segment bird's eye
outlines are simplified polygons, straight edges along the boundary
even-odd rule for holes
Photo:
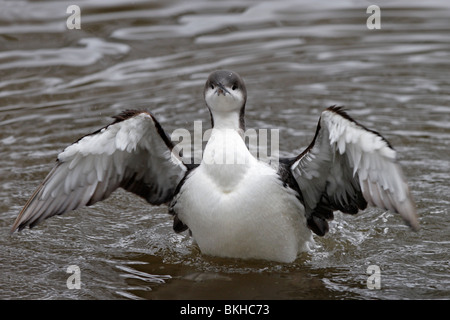
[[[234,90],[235,90],[239,87],[235,84],[234,83],[231,89]]]
[[[211,83],[210,86],[211,89],[214,89],[214,87],[215,89],[214,84]]]

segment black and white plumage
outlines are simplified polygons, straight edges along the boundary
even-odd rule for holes
[[[46,218],[92,204],[108,197],[114,190],[121,187],[142,197],[153,205],[168,204],[170,213],[174,216],[174,230],[178,232],[189,229],[202,252],[211,255],[240,258],[253,258],[289,262],[295,260],[299,252],[307,249],[313,233],[322,236],[328,232],[328,221],[333,219],[333,210],[354,214],[370,205],[397,212],[416,231],[419,227],[415,206],[400,167],[396,160],[396,152],[381,135],[360,125],[339,107],[328,107],[321,115],[313,141],[300,155],[290,158],[280,159],[276,167],[255,158],[249,151],[243,139],[245,106],[247,97],[245,85],[240,76],[232,71],[220,70],[210,74],[204,88],[204,98],[211,114],[212,132],[204,151],[201,163],[194,165],[183,164],[182,158],[172,152],[175,147],[153,115],[146,111],[126,111],[116,117],[113,123],[75,142],[58,155],[57,163],[23,208],[12,227],[12,232],[34,226]],[[234,159],[231,163],[223,159]]]
[[[291,171],[297,182],[305,200],[305,208],[309,226],[317,235],[323,235],[329,230],[327,221],[333,218],[333,211],[338,210],[345,213],[355,214],[369,205],[399,213],[405,221],[409,225],[416,231],[419,227],[415,206],[410,194],[409,189],[400,167],[396,160],[396,153],[388,141],[375,131],[366,128],[358,123],[339,107],[330,107],[322,113],[313,142],[305,151],[289,163]]]
[[[59,154],[55,166],[28,201],[16,220],[12,230],[21,229],[27,226],[31,228],[46,218],[73,210],[86,205],[91,205],[108,197],[114,190],[121,187],[146,199],[150,204],[157,205],[169,202],[172,198],[177,185],[182,178],[186,169],[182,166],[176,165],[171,160],[172,143],[156,120],[150,113],[142,111],[128,110],[115,117],[115,122],[93,133],[83,137]]]

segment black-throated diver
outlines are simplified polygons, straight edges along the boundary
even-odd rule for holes
[[[294,261],[300,252],[307,249],[313,233],[322,236],[328,232],[328,220],[333,219],[333,210],[354,214],[370,205],[400,213],[405,222],[416,231],[419,227],[415,206],[393,148],[380,134],[361,125],[353,119],[340,107],[330,107],[322,111],[313,141],[300,155],[280,159],[276,167],[254,157],[249,151],[241,134],[245,127],[244,116],[247,94],[244,82],[236,72],[220,70],[210,74],[204,88],[204,98],[211,115],[212,131],[204,151],[202,161],[197,165],[184,164],[180,158],[175,162],[171,152],[175,147],[155,117],[148,111],[128,110],[115,117],[115,122],[80,139],[58,155],[57,163],[26,204],[14,223],[11,232],[34,226],[45,219],[107,198],[114,190],[121,187],[142,197],[153,205],[167,204],[174,219],[174,231],[179,232],[189,229],[202,254],[238,258],[252,258],[288,262]],[[231,153],[230,159],[244,159],[238,163],[227,163],[222,160]]]

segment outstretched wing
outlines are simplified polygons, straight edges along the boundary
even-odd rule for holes
[[[415,230],[419,228],[415,205],[401,169],[396,160],[396,152],[384,138],[376,132],[366,128],[355,121],[339,107],[330,107],[323,112],[319,121],[314,139],[308,148],[292,161],[291,171],[301,191],[304,200],[308,225],[317,235],[324,235],[328,230],[327,220],[333,219],[333,211],[339,210],[345,213],[354,214],[370,205],[393,211],[399,213],[405,221],[409,225]]]
[[[115,122],[93,133],[83,137],[59,154],[55,166],[30,198],[18,216],[12,228],[12,233],[17,229],[21,230],[27,226],[31,228],[43,220],[52,216],[70,211],[86,205],[91,205],[108,197],[114,190],[121,187],[142,197],[152,204],[157,205],[170,201],[179,181],[183,178],[186,168],[181,161],[176,162],[171,159],[172,144],[155,118],[149,113],[144,111],[128,110],[115,117]]]

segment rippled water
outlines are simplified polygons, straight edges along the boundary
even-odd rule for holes
[[[381,9],[381,30],[369,30],[366,26],[368,3],[341,0],[328,4],[305,1],[135,1],[131,4],[126,0],[104,1],[76,1],[81,9],[81,30],[66,29],[67,7],[74,3],[62,1],[2,1],[0,14],[0,299],[399,299],[450,299],[449,255],[450,243],[448,208],[450,203],[449,173],[450,117],[450,4],[444,1],[377,2]],[[106,201],[47,221],[33,229],[9,236],[10,227],[21,208],[51,168],[58,153],[68,144],[108,123],[111,116],[127,108],[147,108],[155,114],[168,133],[181,126],[192,130],[194,120],[202,120],[205,128],[209,127],[209,116],[202,99],[202,88],[208,73],[217,68],[231,68],[244,76],[249,94],[246,112],[248,128],[280,128],[280,147],[283,155],[298,153],[311,141],[320,112],[329,105],[344,105],[356,119],[381,133],[395,146],[417,203],[422,229],[416,233],[410,231],[395,214],[372,209],[356,216],[337,215],[326,238],[316,238],[317,248],[290,264],[215,258],[201,255],[185,234],[175,234],[166,207],[150,207],[143,200],[121,190]],[[69,265],[79,265],[81,273],[81,289],[67,289]],[[369,265],[378,265],[381,271],[381,289],[368,289]]]

